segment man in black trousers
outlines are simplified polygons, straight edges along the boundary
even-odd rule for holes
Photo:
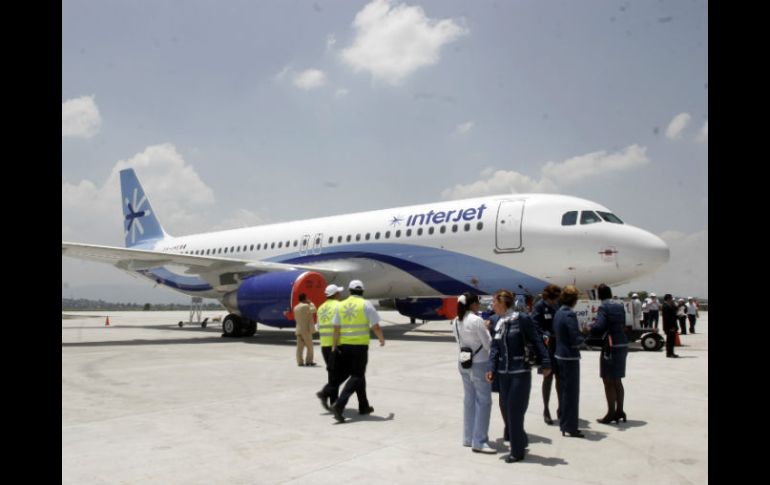
[[[666,334],[666,357],[673,358],[680,357],[674,353],[674,348],[677,331],[677,309],[673,301],[673,298],[671,294],[665,294],[662,311],[663,329]]]

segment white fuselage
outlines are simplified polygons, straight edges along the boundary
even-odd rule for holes
[[[485,197],[365,212],[164,239],[143,247],[159,251],[277,262],[334,268],[338,275],[328,281],[345,286],[351,278],[365,281],[367,298],[388,298],[456,295],[465,291],[491,293],[501,288],[538,294],[548,282],[559,285],[574,284],[585,291],[601,283],[617,285],[653,271],[669,259],[669,249],[661,239],[646,231],[629,225],[604,221],[586,224],[562,225],[562,218],[568,211],[611,211],[591,201],[567,196],[542,194],[521,194]],[[168,268],[164,280],[179,278],[179,285],[170,285],[186,294],[217,298],[223,288],[215,288]]]

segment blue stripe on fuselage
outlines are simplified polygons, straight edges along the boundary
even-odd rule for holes
[[[296,253],[269,258],[268,261],[287,263],[304,264],[344,258],[365,258],[380,261],[402,270],[422,281],[442,294],[453,295],[462,293],[466,291],[490,294],[501,288],[507,288],[517,292],[519,286],[537,291],[543,288],[547,282],[504,266],[461,253],[432,247],[398,244],[372,243],[374,244],[355,244],[324,248],[323,253],[315,255],[310,254],[302,256]]]

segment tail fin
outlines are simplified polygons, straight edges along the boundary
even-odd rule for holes
[[[120,173],[122,204],[124,220],[125,247],[131,247],[167,237],[156,216],[133,169],[124,169]]]

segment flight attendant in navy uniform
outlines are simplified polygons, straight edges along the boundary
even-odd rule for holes
[[[625,377],[626,362],[628,351],[628,340],[625,333],[625,311],[623,305],[612,301],[612,293],[609,287],[603,284],[598,287],[598,296],[602,302],[598,309],[596,323],[589,329],[592,335],[607,335],[609,345],[600,352],[600,375],[603,381],[608,408],[607,414],[602,418],[597,419],[598,423],[607,424],[613,422],[626,421],[626,414],[623,409],[624,405],[624,389],[621,378]]]
[[[554,358],[557,340],[554,332],[553,321],[554,316],[559,308],[558,302],[561,291],[560,287],[553,284],[548,284],[543,291],[543,297],[534,306],[532,317],[544,339],[547,343],[546,344],[552,367],[552,374],[543,378],[542,388],[542,392],[544,407],[543,415],[545,423],[549,425],[553,423],[549,408],[552,383],[555,377],[556,383],[556,389],[558,405],[557,410],[557,418],[560,414],[561,405],[560,384],[558,363]],[[542,373],[542,369],[538,369],[538,373]]]
[[[560,373],[561,414],[559,419],[562,435],[569,434],[569,436],[582,438],[586,436],[578,429],[580,369],[580,353],[579,346],[585,340],[581,334],[576,314],[573,310],[579,295],[578,290],[572,285],[568,285],[562,291],[560,297],[561,307],[555,314],[553,325],[556,336],[556,347],[555,358],[558,362]]]
[[[499,330],[493,338],[486,379],[491,383],[496,372],[500,383],[500,397],[505,402],[510,446],[510,453],[505,460],[508,464],[524,459],[528,438],[524,429],[524,416],[528,406],[531,387],[531,367],[524,359],[525,338],[532,343],[537,354],[541,357],[544,377],[551,373],[551,364],[547,351],[532,319],[525,312],[513,312],[514,295],[506,290],[499,290],[494,297],[494,310],[500,317]]]

